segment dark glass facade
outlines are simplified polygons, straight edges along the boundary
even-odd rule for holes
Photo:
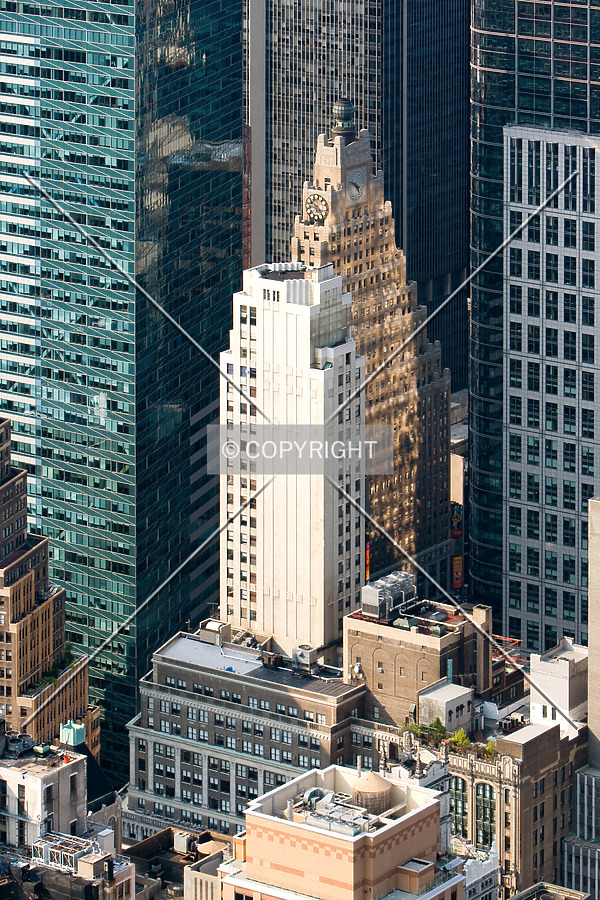
[[[472,149],[471,195],[472,267],[478,266],[503,240],[503,125],[514,123],[594,134],[600,133],[600,2],[593,0],[567,3],[544,0],[535,3],[519,0],[483,0],[473,5],[471,39]],[[471,511],[471,549],[470,578],[474,599],[494,605],[497,628],[501,622],[502,600],[501,570],[503,473],[502,403],[503,265],[499,257],[472,284],[472,314],[470,383]]]
[[[51,206],[26,185],[20,174],[24,170],[40,178],[53,197],[215,357],[226,347],[232,296],[241,275],[242,8],[239,0],[145,3],[32,4],[2,0],[0,7],[0,130],[3,134],[0,162],[0,267],[6,274],[0,287],[1,411],[13,419],[15,458],[29,470],[31,529],[52,538],[51,577],[67,589],[67,639],[91,654],[134,609],[142,607],[135,621],[91,661],[90,696],[105,707],[104,754],[118,776],[127,777],[126,722],[136,713],[137,683],[148,667],[151,651],[190,616],[218,598],[218,541],[147,607],[144,600],[218,523],[218,485],[204,475],[201,428],[218,411],[219,375]]]
[[[266,215],[264,247],[256,251],[252,262],[287,259],[295,215],[301,211],[302,184],[309,179],[318,133],[330,133],[332,105],[342,95],[348,96],[356,107],[358,128],[367,127],[373,136],[376,165],[384,170],[386,195],[391,200],[401,246],[407,256],[407,278],[418,281],[420,301],[431,311],[465,278],[468,265],[469,84],[468,53],[469,4],[464,0],[423,0],[384,1],[332,0],[317,4],[304,0],[294,6],[265,0],[250,4],[247,0],[249,26],[247,36],[250,52],[264,57],[262,81],[253,69],[246,105],[250,126],[253,159],[252,188],[259,193],[252,205],[253,242],[259,216]],[[468,322],[466,295],[461,296],[429,329],[430,336],[441,339],[443,365],[451,368],[453,389],[467,386]]]

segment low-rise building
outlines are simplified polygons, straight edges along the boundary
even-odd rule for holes
[[[507,897],[545,877],[559,884],[562,869],[561,842],[574,827],[574,808],[575,772],[587,759],[587,728],[582,725],[574,738],[561,730],[558,724],[528,725],[496,740],[493,756],[485,754],[482,746],[470,746],[461,751],[450,751],[448,755],[450,778],[450,804],[453,834],[485,851],[496,842],[502,873],[501,897]]]
[[[461,858],[442,856],[439,851],[439,800],[436,792],[369,772],[365,774],[349,768],[332,766],[322,771],[313,770],[251,802],[246,813],[246,831],[233,839],[233,858],[219,867],[222,900],[233,900],[238,896],[266,900],[294,896],[300,900],[353,900],[366,895],[373,900],[414,900],[425,893],[429,900],[464,900],[464,882]]]
[[[48,833],[33,844],[31,856],[31,865],[45,896],[51,900],[62,900],[66,896],[76,900],[86,900],[90,897],[101,897],[105,900],[127,900],[136,896],[134,863],[115,855],[111,832],[107,830],[104,841],[100,835],[92,839],[56,833]]]
[[[367,690],[365,701],[365,718],[395,726],[418,720],[417,705],[420,692],[446,678],[465,687],[471,687],[484,699],[492,696],[492,647],[481,631],[491,633],[492,621],[491,608],[482,606],[468,607],[469,618],[452,605],[420,600],[411,592],[395,585],[395,579],[404,582],[406,573],[394,573],[364,588],[361,596],[362,608],[344,618],[344,677],[350,683],[365,683]],[[379,602],[373,602],[373,593],[379,594]]]
[[[82,833],[86,826],[86,757],[72,752],[64,753],[48,746],[34,748],[32,740],[28,737],[7,739],[4,735],[0,740],[0,843],[12,846],[28,848],[49,830],[56,829],[74,835]]]
[[[170,825],[232,833],[243,826],[243,815],[248,801],[295,776],[299,770],[328,766],[332,760],[346,762],[352,757],[352,725],[362,714],[365,685],[344,683],[339,670],[317,665],[311,650],[290,660],[266,650],[248,633],[234,633],[230,625],[208,620],[196,634],[179,633],[154,653],[152,670],[140,683],[141,712],[129,725],[131,756],[130,788],[123,812],[124,837],[140,839]]]

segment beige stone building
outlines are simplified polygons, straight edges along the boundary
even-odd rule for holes
[[[332,766],[320,772],[313,770],[250,803],[246,813],[246,831],[233,839],[234,858],[220,866],[222,900],[233,900],[242,896],[250,900],[267,900],[291,896],[321,900],[381,900],[400,897],[409,900],[425,893],[429,900],[464,900],[464,882],[461,859],[439,855],[440,815],[439,795],[435,792],[371,772],[361,775],[360,770]]]
[[[453,834],[481,849],[488,849],[494,840],[498,849],[501,868],[501,897],[506,898],[542,879],[560,884],[562,841],[574,828],[574,796],[577,768],[583,765],[587,756],[587,728],[583,725],[574,737],[562,732],[558,724],[542,725],[528,725],[496,741],[496,756],[487,759],[475,746],[462,753],[450,752],[448,756],[450,779],[450,805]]]
[[[67,653],[65,646],[65,590],[50,584],[48,573],[48,539],[27,533],[27,472],[11,465],[11,429],[9,420],[0,420],[0,714],[5,717],[7,729],[19,732],[26,731],[42,744],[58,736],[60,723],[85,717],[91,725],[98,719],[88,708],[87,657]]]
[[[342,100],[333,107],[336,121],[331,137],[319,136],[312,182],[304,184],[302,214],[297,216],[291,244],[292,259],[318,266],[333,263],[335,274],[342,277],[344,289],[352,295],[352,332],[359,353],[366,358],[366,375],[374,371],[426,320],[426,308],[417,304],[417,283],[407,283],[405,255],[397,248],[390,201],[385,200],[383,172],[375,172],[369,132],[364,130],[356,137],[352,104]],[[445,586],[449,586],[449,523],[450,372],[441,368],[440,344],[431,345],[424,328],[387,369],[367,387],[366,424],[390,424],[395,430],[395,463],[393,475],[370,477],[370,511],[374,519],[411,554],[419,554],[420,563]],[[402,557],[389,543],[372,531],[370,538],[370,569],[375,573]]]

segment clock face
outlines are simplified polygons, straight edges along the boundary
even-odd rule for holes
[[[366,183],[364,174],[360,171],[356,171],[349,175],[347,183],[347,196],[352,203],[358,202],[363,196],[365,192]]]
[[[306,213],[311,222],[322,224],[326,217],[329,209],[328,204],[325,198],[318,194],[311,194],[306,201]]]

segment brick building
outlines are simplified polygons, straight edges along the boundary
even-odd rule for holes
[[[27,533],[27,471],[11,465],[11,426],[9,420],[3,418],[0,422],[0,517],[2,530],[0,536],[0,715],[5,716],[7,728],[18,732],[26,731],[42,744],[58,736],[60,724],[68,719],[85,719],[90,725],[97,722],[97,715],[88,706],[88,686],[87,657],[70,653],[65,646],[65,591],[49,583],[48,564],[49,540]]]

